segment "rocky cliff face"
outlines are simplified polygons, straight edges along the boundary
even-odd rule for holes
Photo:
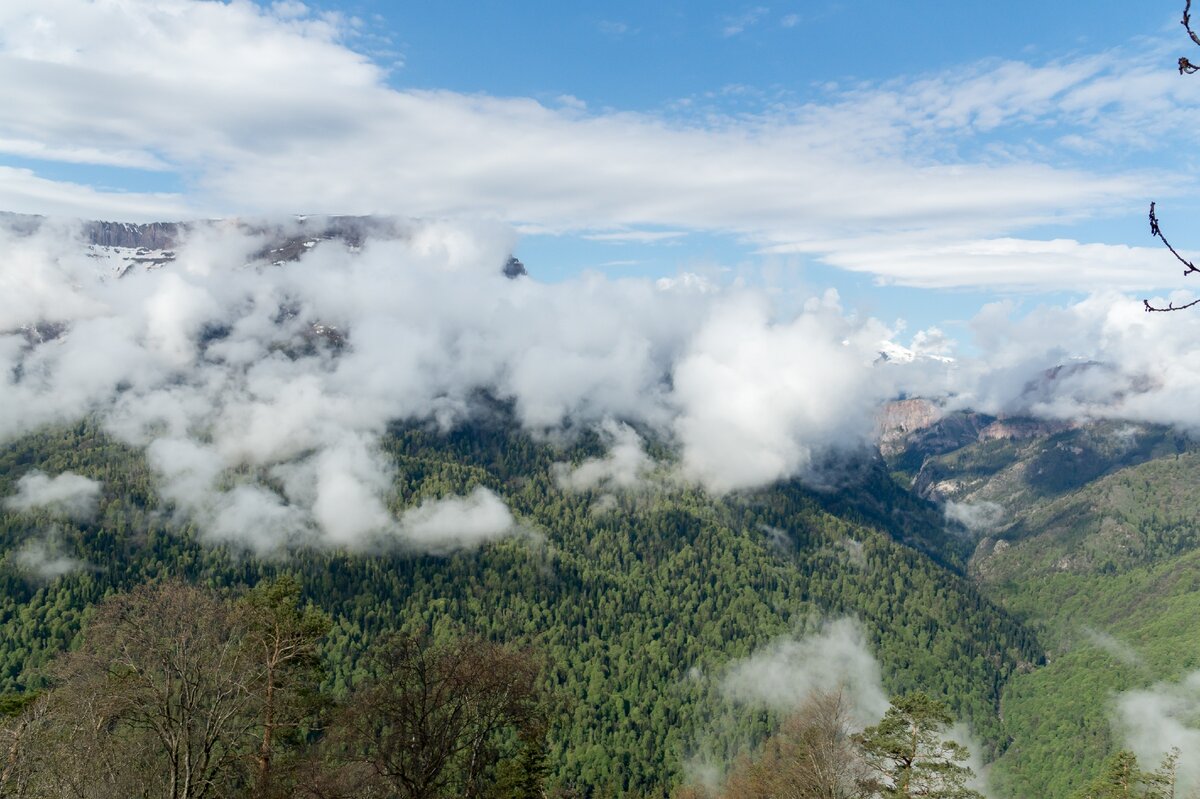
[[[880,451],[886,456],[896,455],[904,448],[906,439],[912,434],[931,427],[942,418],[942,409],[931,400],[920,398],[895,401],[885,404],[879,413],[878,422]]]
[[[512,279],[527,275],[528,273],[524,264],[514,256],[510,255],[503,269],[505,276]]]
[[[976,442],[1000,440],[1022,440],[1051,435],[1076,427],[1075,423],[1068,421],[1045,420],[1026,417],[997,417],[970,411],[945,412],[936,402],[921,397],[887,403],[881,410],[878,423],[880,451],[887,458],[894,458],[905,453],[918,453],[922,456],[944,454]]]
[[[1021,440],[1050,435],[1071,429],[1077,425],[1070,421],[1044,420],[1025,418],[999,418],[984,427],[978,432],[978,440],[985,441],[1003,439]]]
[[[86,243],[98,246],[132,249],[161,250],[171,250],[177,245],[182,231],[187,228],[178,223],[157,223],[140,224],[98,221],[90,221],[83,224],[82,238]]]

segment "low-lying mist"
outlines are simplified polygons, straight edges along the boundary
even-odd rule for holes
[[[66,224],[44,223],[37,231],[0,233],[6,260],[0,275],[0,407],[0,439],[94,414],[116,438],[145,449],[164,496],[212,537],[264,552],[302,543],[364,548],[391,541],[434,553],[476,544],[519,530],[502,500],[486,490],[411,509],[398,518],[386,508],[393,468],[378,447],[389,421],[423,419],[446,430],[469,421],[481,391],[511,404],[521,425],[536,436],[593,426],[620,431],[612,465],[593,465],[562,479],[582,485],[600,479],[620,487],[635,479],[641,443],[619,419],[676,444],[679,475],[721,493],[806,473],[823,450],[862,447],[873,433],[873,408],[887,393],[871,368],[882,327],[849,319],[828,302],[813,302],[799,315],[779,319],[765,294],[747,290],[695,291],[684,280],[672,285],[587,275],[558,284],[505,276],[501,269],[515,242],[509,230],[489,224],[413,223],[351,246],[341,239],[311,242],[296,262],[271,263],[270,244],[281,228],[218,223],[193,226],[167,264],[139,263],[120,276]]]
[[[271,242],[300,228],[295,220],[269,224],[212,223],[189,226],[167,264],[146,257],[118,276],[103,252],[82,242],[79,224],[55,222],[0,232],[0,369],[0,440],[92,414],[116,438],[145,449],[164,496],[212,537],[263,552],[312,543],[362,549],[392,543],[436,553],[473,545],[521,530],[499,497],[484,490],[396,514],[387,510],[393,468],[378,446],[390,421],[423,419],[446,430],[469,421],[481,392],[511,404],[521,426],[537,436],[597,426],[613,444],[610,457],[558,475],[566,488],[595,484],[624,491],[651,467],[631,426],[669,443],[678,453],[674,476],[721,494],[797,477],[819,483],[826,455],[860,451],[872,444],[878,404],[899,394],[945,396],[952,407],[1086,418],[1107,415],[1190,424],[1200,397],[1200,357],[1184,347],[1196,325],[1190,318],[1164,327],[1113,295],[1018,317],[1012,308],[991,305],[973,321],[980,358],[880,360],[880,342],[894,337],[886,325],[842,311],[833,292],[782,311],[770,292],[733,285],[715,291],[693,280],[615,279],[588,273],[557,284],[504,275],[501,268],[517,242],[510,228],[486,223],[415,222],[380,227],[387,235],[308,241],[295,261],[272,261]],[[921,331],[914,343],[937,337],[939,354],[952,350],[937,331]],[[1155,369],[1168,354],[1178,362]]]

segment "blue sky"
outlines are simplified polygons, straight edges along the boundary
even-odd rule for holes
[[[14,211],[128,219],[328,212],[476,218],[516,229],[516,251],[539,277],[555,281],[591,269],[613,277],[694,274],[714,283],[744,282],[796,298],[837,288],[846,309],[919,328],[961,323],[987,302],[1006,297],[1024,308],[1098,291],[1160,294],[1188,288],[1146,232],[1146,204],[1158,198],[1165,223],[1185,249],[1200,208],[1194,198],[1200,81],[1177,76],[1174,61],[1192,48],[1178,22],[1182,3],[909,2],[661,3],[440,2],[434,3],[221,3],[184,0],[10,0],[0,11],[0,206]]]
[[[1058,57],[1123,45],[1139,35],[1156,36],[1179,18],[1176,8],[1110,0],[1093,4],[1083,14],[1078,4],[1019,1],[1001,4],[964,3],[947,0],[908,2],[796,2],[769,4],[711,2],[605,3],[501,2],[451,2],[434,3],[322,3],[319,7],[356,15],[370,26],[372,34],[388,38],[378,49],[394,51],[404,66],[394,74],[397,87],[440,88],[552,99],[561,94],[573,94],[597,106],[654,111],[680,100],[740,85],[767,93],[785,92],[805,97],[826,81],[880,81],[989,58]]]

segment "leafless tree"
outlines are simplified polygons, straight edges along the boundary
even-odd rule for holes
[[[1192,262],[1184,258],[1170,243],[1162,232],[1156,213],[1156,204],[1151,201],[1149,215],[1150,227],[1152,236],[1158,238],[1171,253],[1185,268],[1183,273],[1185,277],[1192,273],[1200,271]],[[1173,302],[1169,302],[1165,305],[1154,305],[1147,299],[1143,299],[1144,309],[1148,312],[1167,312],[1183,310],[1200,304],[1200,298],[1178,305]]]
[[[423,637],[395,637],[380,649],[375,680],[355,692],[330,737],[330,745],[338,751],[344,768],[336,781],[362,778],[365,764],[375,780],[362,782],[359,791],[367,792],[370,783],[384,786],[393,795],[409,799],[433,799],[481,796],[500,756],[502,743],[515,743],[519,731],[540,725],[542,712],[538,688],[538,663],[525,651],[468,637],[438,644]]]
[[[699,786],[686,786],[675,793],[676,799],[856,799],[862,795],[859,785],[866,775],[865,763],[854,741],[849,704],[841,692],[815,693],[794,713],[784,720],[778,732],[768,738],[756,757],[742,756],[731,768],[722,790],[716,791]]]
[[[248,781],[247,768],[257,723],[254,663],[248,656],[229,605],[207,590],[172,582],[141,587],[103,602],[83,634],[82,646],[60,658],[52,669],[58,686],[24,718],[25,728],[13,728],[9,738],[25,756],[16,760],[19,767],[33,766],[28,795],[99,799],[141,797],[145,799],[207,799],[237,794]]]
[[[852,799],[858,795],[857,781],[863,776],[863,763],[853,742],[849,706],[842,692],[815,694],[781,725],[780,731],[766,741],[761,756],[754,761],[744,761],[733,769],[724,792],[725,799]]]
[[[1192,0],[1186,0],[1185,8],[1182,16],[1181,23],[1184,27],[1193,43],[1200,47],[1200,38],[1192,27],[1190,13]],[[1192,74],[1200,70],[1200,66],[1194,65],[1185,57],[1178,58],[1178,67],[1180,75],[1187,74]]]
[[[47,697],[42,695],[25,704],[19,711],[10,715],[0,726],[0,796],[21,799],[34,796],[35,776],[45,768],[43,740],[47,729],[48,707]]]

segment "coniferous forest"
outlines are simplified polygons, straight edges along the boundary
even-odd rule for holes
[[[728,667],[781,638],[814,632],[828,619],[856,619],[905,730],[916,712],[939,747],[953,721],[965,722],[984,761],[1014,761],[1014,729],[1029,717],[1001,713],[1007,690],[1049,668],[1040,632],[966,576],[963,539],[947,532],[935,507],[904,489],[882,461],[868,459],[853,475],[854,490],[817,492],[792,482],[754,493],[715,498],[694,487],[670,485],[617,495],[616,506],[598,506],[594,494],[562,489],[553,466],[601,454],[603,444],[589,433],[568,444],[536,441],[498,415],[446,434],[420,424],[394,426],[383,445],[397,465],[395,507],[484,486],[506,497],[525,533],[478,549],[436,556],[395,550],[253,553],[206,540],[157,495],[144,458],[87,422],[25,436],[2,451],[0,494],[12,494],[14,478],[34,469],[53,474],[68,471],[104,482],[96,514],[82,522],[48,509],[7,510],[3,517],[2,677],[7,717],[3,792],[15,796],[693,796],[967,796],[971,793],[894,793],[896,782],[877,778],[892,733],[850,724],[838,696],[822,695],[793,711],[735,701],[723,679]],[[1157,796],[1173,763],[1139,764],[1110,743],[1071,767],[1069,796]],[[846,763],[834,782],[850,793],[779,793],[813,740],[836,741]],[[33,534],[46,530],[61,571],[33,573],[21,557]],[[1019,761],[1021,777],[1034,785],[1056,766]],[[697,778],[697,763],[720,764],[721,783]],[[974,790],[953,772],[938,771],[946,790]],[[1118,771],[1131,793],[1096,793]],[[940,759],[957,769],[964,752],[948,748]]]

